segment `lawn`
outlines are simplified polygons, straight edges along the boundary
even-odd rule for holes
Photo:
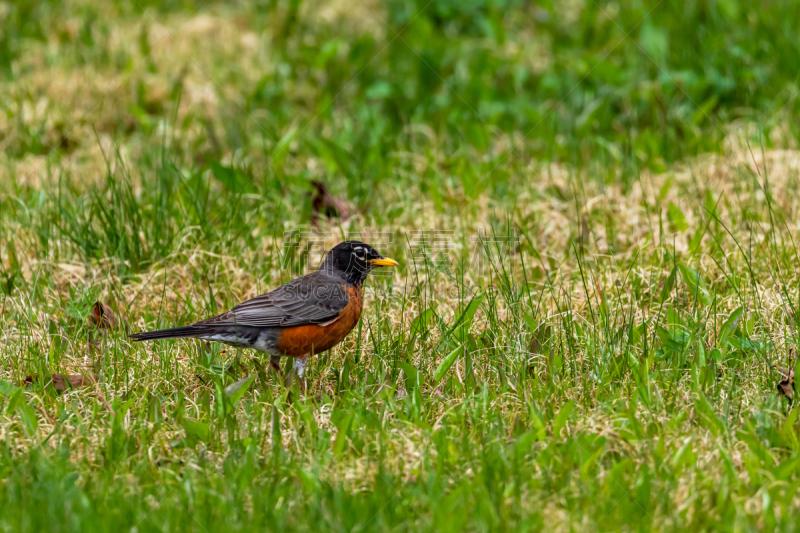
[[[545,1],[475,0],[56,1],[0,2],[0,531],[797,531],[800,527],[800,408],[792,401],[800,316],[800,149],[800,4],[784,0]],[[259,353],[186,339],[133,344],[128,333],[181,325],[209,317],[316,268],[324,250],[345,239],[362,239],[402,265],[368,279],[363,317],[344,343],[312,359],[306,370],[307,395],[282,383]]]

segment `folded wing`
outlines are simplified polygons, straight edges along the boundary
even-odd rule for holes
[[[254,327],[287,327],[329,323],[336,320],[343,309],[347,306],[348,296],[343,285],[337,280],[323,274],[316,272],[292,281],[269,293],[251,299],[218,316],[195,323],[194,325],[222,326],[235,325]]]

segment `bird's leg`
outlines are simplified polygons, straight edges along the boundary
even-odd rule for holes
[[[303,375],[307,360],[307,357],[301,358],[299,357],[295,359],[294,364],[291,371],[287,377],[285,383],[287,387],[290,386],[293,380],[293,376],[297,375],[298,379],[298,383],[304,395],[308,391],[305,383],[303,379]]]
[[[269,362],[272,369],[277,373],[279,377],[283,378],[283,372],[281,371],[279,363],[280,363],[280,356],[274,355],[270,357]]]

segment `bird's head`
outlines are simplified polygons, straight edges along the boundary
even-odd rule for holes
[[[352,284],[362,284],[374,267],[392,267],[400,265],[394,260],[383,256],[369,245],[359,241],[346,241],[337,245],[331,250],[320,268],[325,271],[342,275]]]

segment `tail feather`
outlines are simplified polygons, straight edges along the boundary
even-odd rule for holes
[[[138,333],[129,335],[129,338],[135,341],[142,341],[163,339],[184,338],[189,338],[207,334],[209,333],[208,328],[200,326],[185,326],[180,327],[151,331]]]

